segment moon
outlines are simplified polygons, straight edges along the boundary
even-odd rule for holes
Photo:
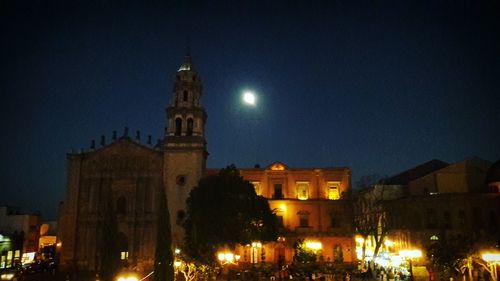
[[[250,91],[247,91],[243,93],[243,99],[244,103],[254,106],[255,106],[256,102],[256,98],[254,93]]]

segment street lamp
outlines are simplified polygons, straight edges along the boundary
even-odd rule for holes
[[[500,253],[498,252],[493,253],[491,252],[485,252],[481,254],[482,259],[487,262],[488,267],[487,269],[492,277],[492,281],[496,281],[498,280],[497,269],[496,270],[497,264],[500,264]]]
[[[123,273],[119,275],[116,280],[119,281],[138,281],[138,278],[136,274],[129,274]]]
[[[413,272],[412,261],[414,258],[418,258],[422,256],[422,252],[420,250],[416,249],[412,250],[401,250],[399,253],[400,256],[405,258],[408,259],[409,263],[409,266],[410,280],[414,280]]]
[[[219,252],[217,255],[217,257],[221,265],[228,264],[237,264],[240,259],[240,255],[236,255],[230,252]]]

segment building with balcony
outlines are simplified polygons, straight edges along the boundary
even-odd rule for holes
[[[347,168],[295,168],[289,167],[282,163],[277,162],[263,168],[240,169],[240,175],[254,185],[256,193],[268,199],[270,207],[277,215],[280,225],[280,237],[277,242],[264,245],[255,249],[255,245],[248,245],[239,249],[239,253],[242,258],[241,262],[255,263],[260,262],[293,262],[294,246],[298,241],[304,241],[305,245],[310,245],[312,250],[316,252],[318,261],[345,262],[351,262],[355,261],[353,233],[352,202],[350,198],[350,185],[351,171]]]

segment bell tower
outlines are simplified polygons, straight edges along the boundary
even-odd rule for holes
[[[172,236],[172,242],[176,245],[182,245],[184,241],[184,231],[181,225],[187,214],[186,209],[186,201],[192,188],[197,185],[205,169],[207,156],[205,134],[205,126],[207,115],[201,104],[202,88],[202,83],[197,73],[194,69],[189,51],[185,55],[184,60],[176,74],[172,94],[172,99],[166,110],[167,125],[165,129],[164,158],[164,182],[166,187],[170,217]]]

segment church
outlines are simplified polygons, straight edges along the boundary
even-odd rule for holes
[[[202,82],[191,61],[191,57],[188,53],[175,75],[171,100],[166,109],[166,125],[163,139],[153,146],[150,137],[142,144],[139,133],[134,137],[130,136],[127,128],[121,137],[114,132],[110,144],[101,138],[100,146],[92,145],[89,151],[72,152],[67,155],[67,182],[65,199],[60,208],[59,229],[59,238],[61,242],[60,263],[62,267],[80,270],[98,271],[102,246],[97,243],[106,227],[105,218],[109,210],[116,214],[118,253],[129,264],[143,270],[151,269],[154,262],[158,208],[157,199],[161,189],[166,191],[174,246],[182,249],[184,235],[182,227],[176,223],[186,215],[185,204],[191,190],[203,176],[214,173],[218,169],[207,169],[206,162],[208,156],[205,129],[207,114],[201,103],[203,88]],[[349,198],[351,172],[349,168],[291,168],[277,161],[264,168],[240,169],[241,175],[253,184],[258,194],[268,198],[270,205],[280,220],[282,236],[274,243],[242,246],[236,249],[243,263],[265,263],[291,262],[293,258],[293,243],[299,239],[307,241],[318,254],[320,260],[328,261],[351,262],[355,260],[352,219],[352,205]]]

